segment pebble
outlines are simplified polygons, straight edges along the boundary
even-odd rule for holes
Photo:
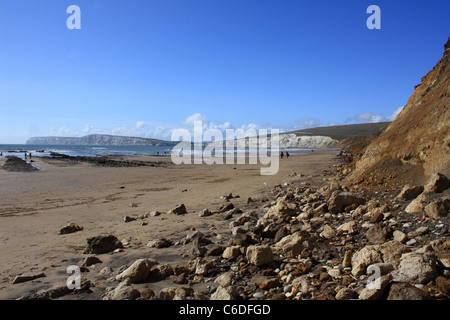
[[[262,299],[264,298],[264,294],[260,292],[255,292],[253,295],[254,298],[258,299]]]

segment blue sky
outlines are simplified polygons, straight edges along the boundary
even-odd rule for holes
[[[79,136],[92,133],[116,134],[170,139],[171,129],[192,126],[193,120],[203,120],[208,128],[275,128],[290,130],[308,127],[389,120],[405,105],[414,88],[442,56],[444,45],[450,35],[449,0],[409,1],[354,0],[348,1],[194,0],[88,0],[0,0],[0,143],[24,143],[30,136]],[[381,30],[371,30],[366,27],[367,7],[374,4],[381,8]],[[81,12],[81,30],[69,30],[66,25],[68,5],[79,5]]]

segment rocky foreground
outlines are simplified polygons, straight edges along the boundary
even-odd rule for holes
[[[102,255],[127,249],[127,242],[112,235],[88,238],[85,252],[80,253],[81,287],[75,290],[62,286],[29,293],[19,299],[55,299],[70,295],[82,295],[87,298],[95,287],[95,282],[84,278],[85,272],[107,275],[110,285],[101,295],[104,300],[142,299],[159,300],[237,300],[260,299],[289,300],[346,300],[350,299],[371,300],[447,300],[450,296],[450,245],[449,234],[450,184],[448,178],[436,173],[425,186],[405,186],[402,190],[377,192],[338,185],[345,167],[337,164],[332,178],[324,178],[325,186],[315,187],[303,182],[299,185],[276,185],[268,199],[246,199],[255,209],[233,207],[233,194],[223,197],[224,205],[216,212],[206,209],[199,213],[201,217],[214,215],[219,219],[229,219],[229,229],[224,236],[196,231],[181,240],[155,239],[146,245],[162,249],[179,246],[181,252],[191,258],[186,265],[160,264],[155,260],[144,257],[114,270],[107,265],[99,271],[93,265],[101,263]],[[135,217],[125,217],[123,223],[138,221],[142,224],[161,214],[191,215],[183,204],[166,213],[155,212]],[[18,283],[44,277],[44,272],[34,275],[20,275],[12,283]],[[60,229],[60,235],[81,231],[82,227],[70,224]],[[158,280],[174,284],[156,292],[152,288]],[[204,290],[195,290],[194,286],[202,283]]]

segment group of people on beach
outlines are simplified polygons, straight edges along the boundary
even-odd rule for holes
[[[282,160],[285,154],[284,153],[284,152],[282,152],[280,153],[280,157]],[[286,150],[286,158],[290,157],[289,156],[289,154]]]

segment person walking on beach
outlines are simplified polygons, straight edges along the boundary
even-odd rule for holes
[[[290,157],[289,156],[289,154],[290,153],[286,152],[286,158]]]
[[[282,151],[280,154],[281,159],[283,159],[284,155],[284,153]]]

